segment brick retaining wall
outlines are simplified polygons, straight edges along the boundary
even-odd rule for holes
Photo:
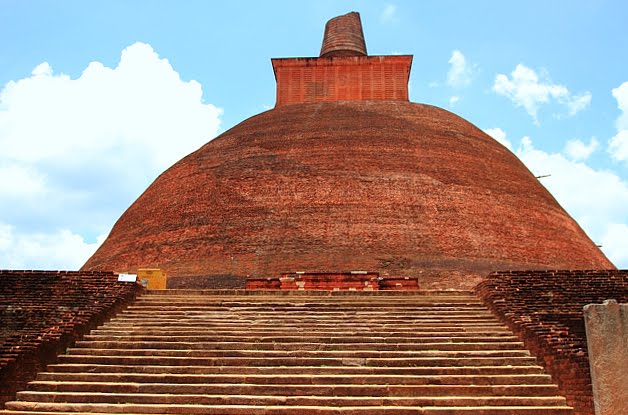
[[[628,302],[628,271],[607,270],[599,271],[546,271],[498,272],[490,274],[476,288],[477,293],[492,311],[510,326],[553,377],[570,404],[575,407],[577,415],[592,415],[594,411],[589,364],[583,314],[583,308],[586,304],[603,302],[608,299],[614,299],[622,303]]]
[[[105,272],[42,271],[14,271],[0,270],[0,408],[7,400],[14,399],[16,391],[23,389],[27,382],[33,379],[38,371],[43,370],[47,364],[54,362],[57,356],[90,330],[103,322],[134,299],[141,289],[134,283],[118,283],[116,274]]]

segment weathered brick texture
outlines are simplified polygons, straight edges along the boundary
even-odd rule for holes
[[[246,120],[167,169],[122,215],[103,244],[84,266],[86,270],[132,271],[138,268],[163,268],[171,278],[168,287],[194,286],[195,279],[177,279],[198,276],[206,288],[214,277],[221,288],[229,275],[241,282],[245,276],[270,277],[291,270],[370,270],[395,276],[419,278],[420,288],[463,288],[472,277],[496,270],[523,269],[601,269],[614,267],[576,223],[512,153],[469,122],[445,110],[428,105],[388,101],[347,101],[285,105]]]
[[[302,58],[272,59],[273,67],[277,84],[276,106],[307,102],[313,102],[347,100],[381,100],[408,101],[408,82],[412,60],[412,56],[404,55],[397,56],[363,56],[328,58]]]
[[[355,12],[336,17],[328,21],[326,25],[320,55],[322,57],[353,56],[367,55],[366,46],[359,13]]]
[[[0,407],[7,401],[14,398],[17,391],[21,389],[60,354],[84,334],[104,321],[135,298],[140,289],[135,283],[117,283],[117,275],[109,272],[35,271],[10,271],[0,270]]]
[[[605,271],[540,271],[498,272],[491,274],[476,287],[476,291],[489,307],[506,323],[511,327],[559,384],[562,392],[579,415],[593,415],[592,391],[583,312],[585,304],[600,303],[610,298],[624,303],[628,301],[628,271],[609,270]]]
[[[361,291],[394,290],[419,290],[418,278],[382,276],[377,272],[354,271],[352,272],[304,272],[284,273],[276,277],[251,277],[246,279],[246,289],[251,290],[323,290],[334,291],[338,290]]]

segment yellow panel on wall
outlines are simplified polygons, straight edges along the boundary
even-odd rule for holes
[[[159,290],[166,289],[167,276],[165,271],[162,271],[161,269],[146,268],[142,269],[138,269],[137,273],[140,284],[149,289],[154,289]]]

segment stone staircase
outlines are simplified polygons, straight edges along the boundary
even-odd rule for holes
[[[273,415],[382,414],[481,414],[486,415],[573,414],[556,387],[521,344],[470,292],[401,292],[213,291],[172,290],[147,292],[124,311],[71,348],[16,397],[16,401],[8,402],[2,414],[76,413]]]

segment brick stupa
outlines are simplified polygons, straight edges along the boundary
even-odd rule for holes
[[[351,13],[328,21],[320,58],[272,59],[277,85],[276,108],[247,119],[183,159],[161,174],[119,219],[103,244],[82,269],[132,272],[143,267],[166,269],[175,286],[225,286],[246,276],[275,276],[290,271],[369,270],[391,275],[417,277],[420,285],[439,288],[473,286],[478,276],[494,270],[521,269],[608,269],[614,266],[514,154],[472,124],[447,110],[408,101],[408,82],[412,56],[368,56],[358,13]]]

